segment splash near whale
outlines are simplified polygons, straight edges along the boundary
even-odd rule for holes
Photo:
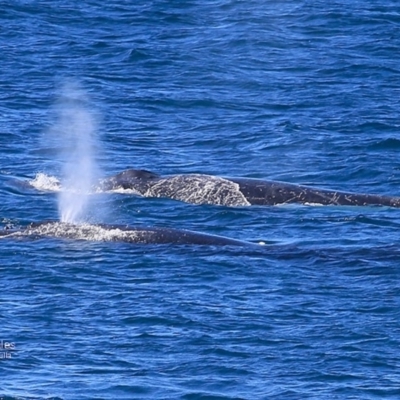
[[[116,190],[120,189],[129,190],[138,195],[146,197],[163,197],[195,204],[210,204],[230,206],[267,205],[277,205],[299,203],[299,204],[316,205],[377,206],[400,207],[400,197],[382,196],[374,194],[364,194],[322,189],[276,181],[242,178],[223,178],[209,175],[197,174],[188,174],[165,176],[161,176],[149,171],[129,169],[118,174],[102,180],[99,186],[102,190]]]

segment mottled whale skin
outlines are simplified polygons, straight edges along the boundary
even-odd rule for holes
[[[226,246],[255,247],[261,248],[260,244],[233,239],[227,237],[197,232],[188,230],[158,227],[132,227],[124,225],[110,225],[100,224],[96,225],[82,224],[74,224],[51,221],[43,221],[45,222],[33,223],[25,227],[20,227],[16,228],[12,227],[6,229],[0,230],[0,237],[17,237],[40,238],[50,237],[80,240],[103,241],[121,242],[141,244],[156,244],[189,245]]]
[[[216,204],[232,206],[253,205],[276,205],[297,203],[304,204],[359,206],[375,205],[379,206],[400,207],[400,197],[383,196],[371,194],[363,194],[321,189],[276,181],[241,178],[222,178],[209,175],[195,174],[161,176],[149,171],[129,169],[102,181],[101,185],[104,190],[123,189],[131,189],[141,195],[148,197],[164,197],[196,204]]]

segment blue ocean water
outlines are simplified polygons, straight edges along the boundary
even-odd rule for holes
[[[97,222],[177,227],[246,240],[267,242],[266,251],[195,246],[151,246],[51,238],[35,240],[0,239],[0,399],[35,399],[398,399],[400,395],[400,291],[399,210],[382,207],[323,207],[295,205],[276,207],[233,207],[186,204],[166,199],[151,199],[114,193],[94,195],[87,217]],[[96,160],[102,175],[110,175],[134,166],[163,174],[192,173],[271,179],[341,190],[392,195],[400,194],[400,66],[400,5],[394,1],[194,1],[71,1],[4,1],[0,1],[0,149],[0,221],[3,226],[58,218],[58,195],[19,184],[41,173],[60,177],[63,165],[54,108],[66,82],[79,82],[96,119]]]

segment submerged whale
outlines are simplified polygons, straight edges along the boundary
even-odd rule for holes
[[[400,207],[400,197],[383,196],[371,194],[362,194],[332,190],[321,189],[276,181],[242,178],[224,178],[210,175],[198,174],[188,174],[165,176],[161,176],[146,170],[129,169],[118,174],[102,180],[99,187],[104,190],[130,189],[136,194],[147,197],[164,197],[195,204],[210,204],[230,206],[271,205],[298,203],[304,204],[362,206],[373,205],[395,207]]]
[[[261,247],[262,243],[261,244],[233,239],[227,237],[196,232],[188,230],[158,227],[133,227],[122,225],[108,225],[74,224],[50,221],[33,223],[25,227],[14,228],[12,227],[6,229],[0,230],[0,237],[16,237],[43,238],[47,237],[94,241],[103,241],[122,242],[142,244],[159,244],[192,245],[229,246],[254,247]]]

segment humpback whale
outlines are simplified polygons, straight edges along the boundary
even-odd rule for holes
[[[195,204],[210,204],[230,206],[275,205],[297,203],[304,204],[360,206],[374,205],[400,208],[400,197],[383,196],[372,194],[363,194],[323,189],[275,181],[245,178],[222,177],[200,174],[188,174],[164,176],[145,170],[128,169],[116,175],[106,178],[100,182],[100,189],[105,190],[130,189],[136,194],[147,197],[164,197]]]
[[[39,238],[53,237],[80,240],[121,242],[143,244],[159,244],[192,245],[227,246],[255,247],[260,248],[261,244],[233,239],[227,237],[197,232],[188,230],[158,227],[132,227],[125,225],[109,225],[101,224],[97,225],[85,224],[74,224],[51,221],[43,221],[45,222],[33,223],[25,227],[10,227],[6,229],[0,230],[0,237],[16,237]]]

